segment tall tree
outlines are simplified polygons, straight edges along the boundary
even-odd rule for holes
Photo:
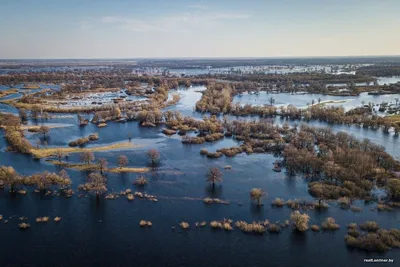
[[[100,173],[103,174],[103,172],[107,167],[108,163],[106,159],[105,158],[101,158],[98,160],[98,164],[100,169]]]

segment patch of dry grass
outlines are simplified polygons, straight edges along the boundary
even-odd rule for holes
[[[121,143],[117,143],[103,146],[91,147],[83,149],[84,148],[74,147],[67,147],[45,148],[32,148],[30,151],[32,155],[36,158],[43,158],[52,156],[56,155],[58,151],[62,151],[63,154],[65,154],[80,153],[84,151],[96,152],[105,151],[117,150],[140,147],[137,145],[135,145],[130,142],[123,142]]]

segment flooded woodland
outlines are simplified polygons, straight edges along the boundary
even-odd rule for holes
[[[0,206],[1,266],[301,266],[360,266],[365,258],[389,258],[399,262],[400,230],[400,85],[396,69],[379,62],[288,62],[198,62],[195,69],[183,61],[177,66],[175,62],[119,62],[75,64],[70,62],[28,62],[2,65],[0,79]],[[386,75],[382,76],[382,69],[394,70]],[[377,70],[369,68],[372,63],[378,66]]]

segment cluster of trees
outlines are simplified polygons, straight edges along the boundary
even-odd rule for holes
[[[325,198],[332,198],[336,199],[342,196],[347,196],[353,198],[370,198],[370,192],[374,185],[381,186],[387,186],[391,183],[390,197],[396,200],[399,192],[391,192],[399,179],[394,173],[400,169],[399,163],[393,159],[390,155],[385,152],[383,147],[375,145],[367,139],[361,141],[344,132],[334,133],[328,128],[315,128],[304,125],[302,125],[297,133],[290,139],[283,152],[284,162],[287,172],[292,175],[300,173],[305,175],[313,180],[316,179],[320,182],[314,183],[310,183],[310,193],[318,197]]]
[[[279,108],[273,106],[274,100],[272,96],[270,100],[270,105],[258,106],[254,106],[247,104],[242,106],[238,103],[232,103],[233,85],[219,83],[210,86],[204,92],[202,97],[196,104],[196,110],[200,112],[209,112],[212,114],[231,114],[237,116],[242,116],[257,115],[263,117],[281,116],[283,118],[308,121],[311,120],[318,120],[338,124],[355,124],[367,128],[376,129],[381,128],[387,133],[392,126],[396,135],[400,134],[400,125],[396,123],[392,123],[389,119],[372,114],[372,107],[366,107],[356,108],[346,112],[343,107],[338,107],[330,106],[326,107],[321,105],[312,105],[306,109],[299,109],[292,105],[287,106],[283,106]]]
[[[71,185],[71,180],[65,170],[60,171],[60,173],[51,173],[46,171],[41,173],[34,174],[29,176],[23,176],[17,173],[13,167],[4,166],[0,166],[0,185],[2,188],[6,187],[10,187],[10,192],[16,192],[20,187],[25,186],[36,186],[37,189],[41,191],[45,191],[54,189],[56,187],[63,189]]]
[[[5,131],[5,138],[9,146],[9,150],[16,151],[23,154],[29,154],[32,147],[28,140],[24,138],[23,130],[21,130],[21,122],[19,118],[11,114],[6,114],[0,113],[0,125]]]

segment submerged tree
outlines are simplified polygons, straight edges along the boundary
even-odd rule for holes
[[[10,188],[10,192],[14,192],[15,191],[15,187],[21,184],[22,182],[22,180],[18,173],[17,173],[13,167],[1,166],[0,169],[0,186],[9,186]]]
[[[212,187],[215,188],[215,183],[218,182],[222,182],[222,177],[223,175],[221,171],[216,167],[212,167],[211,169],[210,167],[206,175],[206,182],[208,182],[212,183]]]
[[[97,201],[99,201],[101,195],[107,191],[106,180],[106,178],[102,175],[98,173],[92,173],[88,175],[87,182],[84,186],[84,187],[87,191],[95,193]]]
[[[304,213],[302,215],[299,211],[295,211],[291,213],[290,218],[291,219],[296,230],[303,232],[307,230],[308,228],[308,223],[310,218],[308,214]]]
[[[22,123],[25,124],[26,124],[28,120],[28,116],[25,109],[20,109],[19,112],[19,117]]]
[[[100,169],[100,173],[103,174],[103,172],[107,167],[108,163],[106,159],[105,158],[101,158],[98,160],[98,164]]]
[[[91,162],[92,161],[95,159],[94,154],[90,151],[85,151],[81,153],[80,158],[81,162],[83,162],[89,165]]]
[[[49,134],[50,130],[50,128],[46,126],[42,125],[41,127],[40,125],[39,131],[42,135],[43,133],[44,138],[46,138],[46,135]]]
[[[252,200],[256,202],[258,206],[261,206],[262,204],[262,198],[267,194],[262,189],[258,188],[253,188],[250,193],[250,196]]]
[[[147,153],[147,154],[151,161],[153,165],[156,164],[160,157],[160,154],[158,150],[154,149],[150,149]]]
[[[61,161],[61,160],[64,155],[64,153],[62,149],[57,149],[56,151],[56,155],[59,161],[60,163]]]
[[[118,164],[120,168],[121,168],[126,165],[128,164],[128,158],[126,156],[122,155],[121,154],[118,158]]]

